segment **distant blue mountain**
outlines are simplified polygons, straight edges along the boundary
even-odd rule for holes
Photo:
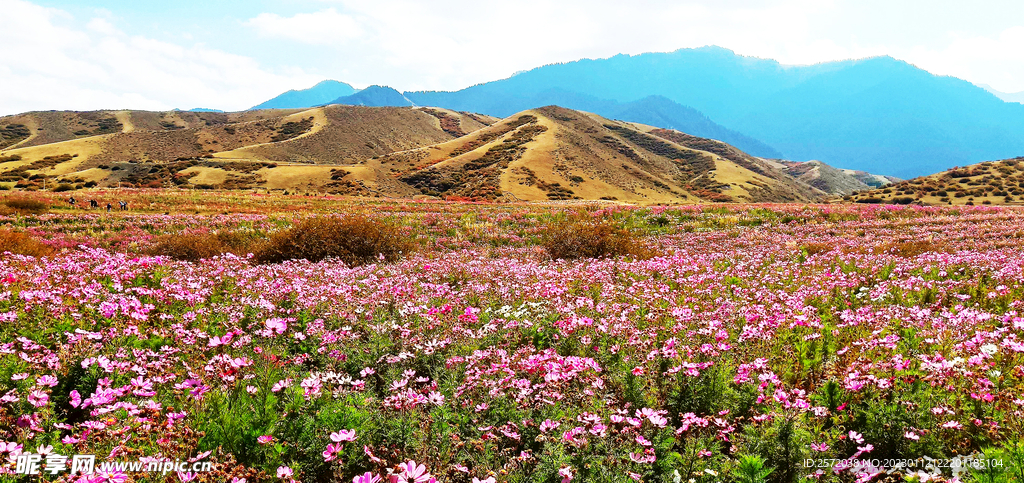
[[[400,92],[392,88],[384,86],[373,85],[354,94],[337,98],[327,104],[338,104],[379,107],[392,106],[412,106],[415,104],[407,98]]]
[[[205,108],[194,108],[189,110],[189,112],[205,112],[220,113],[224,113],[225,111],[217,109]]]
[[[485,103],[469,107],[454,102],[450,93],[422,92],[407,92],[404,96],[417,104],[464,110],[503,117],[507,117],[517,112],[542,106],[553,105],[597,114],[607,118],[644,124],[669,129],[673,129],[696,136],[715,139],[731,144],[755,156],[778,158],[783,155],[769,145],[717,124],[695,109],[681,105],[661,96],[649,96],[633,102],[625,103],[603,99],[558,88],[544,91],[533,95],[525,96],[509,93],[500,98],[485,97]]]
[[[331,80],[325,80],[308,89],[298,90],[291,90],[251,108],[250,110],[265,109],[279,109],[306,108],[325,104],[336,98],[352,95],[358,91],[347,83]]]
[[[978,86],[993,94],[1006,102],[1024,103],[1024,91],[1013,93],[1008,93],[999,91],[986,84],[978,84]]]
[[[699,111],[729,129],[767,144],[789,159],[802,161],[817,159],[836,166],[909,178],[979,161],[1008,158],[1024,154],[1024,104],[1007,103],[973,84],[954,78],[936,76],[904,62],[887,57],[825,63],[808,66],[784,66],[775,61],[741,56],[717,46],[589,60],[544,66],[503,80],[482,84],[454,92],[407,92],[404,96],[416,103],[505,117],[522,109],[524,100],[543,98],[556,91],[562,98],[603,99],[629,104],[656,95]]]

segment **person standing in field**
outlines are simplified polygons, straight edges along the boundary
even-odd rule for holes
[[[72,195],[70,198],[69,196],[68,202],[71,208],[75,208],[77,200],[76,202],[76,200]]]
[[[106,205],[106,211],[109,213],[112,209],[113,208],[111,203],[108,202]]]
[[[127,206],[127,202],[122,200],[118,202],[122,211],[126,211],[128,209]]]

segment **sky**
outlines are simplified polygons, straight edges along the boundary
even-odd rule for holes
[[[954,76],[1004,92],[1024,92],[1024,3],[1019,0],[647,0],[518,0],[514,2],[479,0],[185,0],[155,2],[131,0],[0,0],[0,115],[36,110],[219,108],[225,110],[244,110],[287,90],[305,88],[325,79],[341,80],[360,88],[376,83],[404,90],[455,90],[551,63],[715,45],[731,49],[739,54],[774,59],[786,64],[806,64],[887,54],[937,74]]]

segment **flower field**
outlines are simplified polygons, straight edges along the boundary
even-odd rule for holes
[[[491,205],[277,198],[245,204],[244,195],[207,194],[198,199],[142,193],[129,200],[135,211],[111,214],[59,208],[61,199],[36,195],[54,207],[48,214],[0,216],[0,228],[26,233],[55,249],[46,257],[5,254],[0,261],[0,471],[14,482],[17,458],[25,453],[92,454],[100,461],[163,459],[213,461],[214,472],[151,473],[107,470],[83,476],[43,473],[23,481],[126,482],[392,481],[407,482],[559,482],[1024,481],[1024,210],[989,207],[739,205],[678,207]],[[311,215],[362,213],[397,223],[419,249],[397,260],[351,267],[334,260],[259,264],[237,253],[191,263],[151,254],[152,242],[170,234],[229,230],[263,238]],[[550,225],[571,216],[606,220],[639,236],[654,256],[553,260],[540,242]],[[964,472],[940,463],[965,456],[988,464]]]

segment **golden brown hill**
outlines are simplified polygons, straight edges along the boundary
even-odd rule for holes
[[[217,158],[317,164],[355,164],[371,157],[446,141],[484,127],[497,119],[459,113],[440,109],[393,107],[372,107],[334,105],[315,109],[318,114],[313,130],[287,143],[276,142],[262,143],[215,154]],[[324,129],[314,129],[320,124]]]
[[[843,199],[863,203],[920,204],[933,205],[1023,204],[1024,204],[1024,157],[999,161],[985,162],[965,167],[958,167],[932,175],[899,182],[877,189],[860,191]]]
[[[31,112],[10,116],[0,117],[0,149],[8,149],[37,146],[79,139],[94,136],[139,130],[150,131],[172,131],[181,129],[198,128],[279,118],[293,113],[299,110],[251,111],[235,113],[201,113],[177,111],[161,112],[139,111],[51,111]]]
[[[267,110],[238,113],[111,111],[87,113],[31,113],[3,118],[0,128],[8,148],[0,152],[0,183],[26,188],[43,187],[47,178],[51,187],[66,184],[71,188],[93,186],[184,186],[310,190],[325,189],[356,194],[416,194],[412,189],[386,176],[378,176],[365,166],[352,166],[376,155],[447,141],[498,120],[493,118],[438,109],[408,108],[371,108],[352,106],[330,106],[304,110]],[[71,130],[84,120],[95,119],[109,132],[97,135],[95,127],[78,137]],[[338,165],[350,165],[350,169],[339,169]]]
[[[711,151],[678,143],[684,134],[637,124],[608,120],[597,115],[551,106],[523,112],[461,138],[431,146],[395,153],[368,161],[367,165],[396,176],[425,195],[486,200],[530,200],[599,199],[646,203],[693,203],[711,201],[806,201],[824,196],[823,192],[790,177],[766,161],[751,157],[723,143],[716,144]]]
[[[0,182],[8,187],[66,190],[102,186],[171,187],[233,189],[263,189],[399,197],[429,196],[460,199],[503,201],[598,199],[636,203],[801,202],[825,198],[829,194],[786,170],[788,165],[751,156],[725,143],[640,124],[610,120],[596,115],[552,106],[525,111],[503,120],[436,108],[410,107],[366,107],[333,105],[314,109],[233,113],[105,111],[91,115],[55,113],[19,119],[34,123],[47,116],[60,118],[62,127],[92,116],[113,132],[36,145],[40,137],[38,129],[0,153]],[[24,129],[7,130],[17,138]]]

